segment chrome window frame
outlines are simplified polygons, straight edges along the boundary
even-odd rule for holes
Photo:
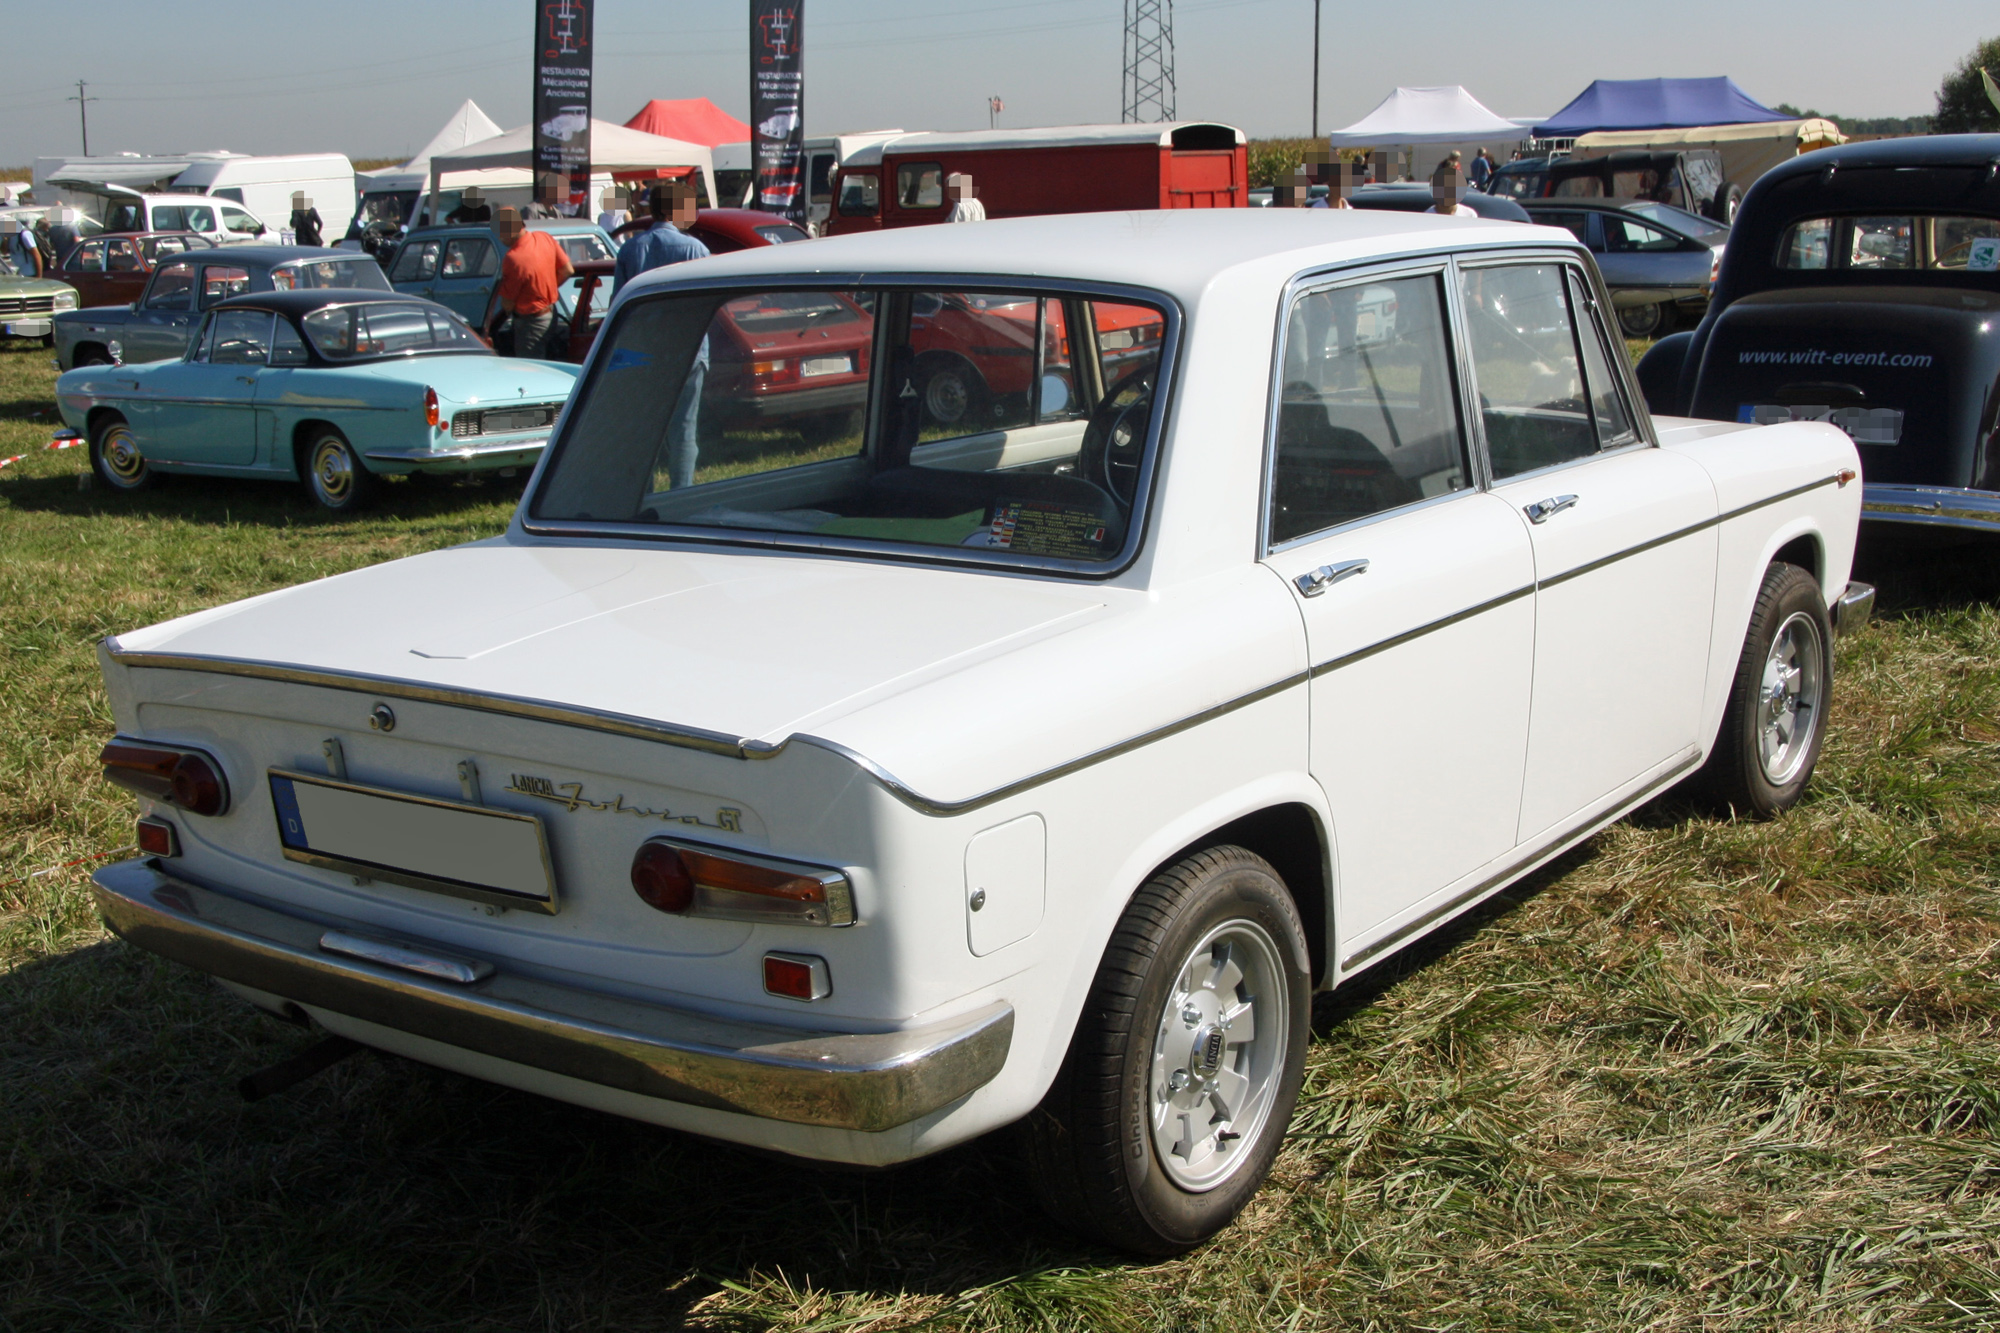
[[[1138,559],[1154,523],[1162,448],[1178,391],[1185,312],[1167,292],[1123,284],[1001,273],[878,272],[778,273],[685,279],[614,300],[516,513],[523,532],[538,537],[631,539],[696,546],[794,552],[823,556],[878,559],[1006,573],[1038,574],[1099,581],[1122,575]],[[882,294],[948,291],[999,292],[1144,305],[1161,311],[1164,323],[1148,436],[1123,547],[1106,561],[1090,561],[781,531],[682,524],[538,518],[533,512],[572,437],[577,405],[593,392],[604,361],[631,306],[699,294],[811,290],[872,291]],[[862,454],[876,450],[884,415],[887,322],[877,317]]]
[[[1637,437],[1631,442],[1501,478],[1493,478],[1482,413],[1468,413],[1468,424],[1479,458],[1483,489],[1490,490],[1584,465],[1602,458],[1659,446],[1648,411],[1633,408],[1645,401],[1636,394],[1635,374],[1621,343],[1606,349]],[[1609,293],[1595,264],[1587,262],[1589,252],[1580,245],[1573,248],[1554,246],[1496,250],[1453,254],[1452,264],[1456,274],[1475,269],[1542,264],[1566,265],[1580,270],[1594,299],[1593,321],[1602,329],[1602,311],[1611,308]],[[1450,294],[1462,371],[1462,403],[1478,402],[1477,377],[1467,331],[1460,283],[1454,278]],[[1582,366],[1580,345],[1578,375],[1588,396],[1588,379]],[[1596,431],[1595,410],[1591,410],[1593,436]],[[1566,308],[1570,302],[1565,282],[1564,297]]]
[[[1460,364],[1463,354],[1457,329],[1454,272],[1448,251],[1314,271],[1295,276],[1287,285],[1279,303],[1270,374],[1257,537],[1259,559],[1320,541],[1327,537],[1486,490],[1480,459],[1466,414],[1465,378]],[[1285,360],[1292,312],[1302,298],[1339,288],[1428,276],[1439,281],[1445,350],[1454,391],[1461,458],[1468,484],[1461,490],[1419,500],[1339,523],[1274,544],[1271,538],[1274,515],[1278,433],[1282,401]]]

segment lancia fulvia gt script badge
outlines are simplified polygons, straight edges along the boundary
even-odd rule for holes
[[[545,777],[515,773],[510,775],[510,784],[503,790],[556,803],[573,812],[584,810],[629,815],[643,819],[656,819],[664,823],[678,823],[735,832],[741,832],[741,810],[733,807],[719,807],[712,822],[698,815],[677,813],[667,809],[652,809],[628,805],[620,794],[605,802],[584,797],[584,784],[571,782],[556,783]]]

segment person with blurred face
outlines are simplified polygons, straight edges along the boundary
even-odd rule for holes
[[[971,175],[964,173],[954,173],[947,178],[947,191],[954,203],[945,221],[949,223],[980,222],[988,219],[983,203],[976,198],[976,189]]]
[[[484,330],[490,341],[500,311],[513,315],[514,356],[546,360],[558,289],[575,272],[568,257],[556,240],[545,232],[528,229],[515,209],[501,208],[494,226],[506,251],[498,290],[499,308]]]
[[[1476,215],[1461,202],[1465,188],[1462,174],[1455,160],[1448,159],[1434,171],[1431,183],[1434,205],[1425,212],[1476,220]]]
[[[312,202],[303,192],[293,192],[290,228],[295,234],[295,244],[300,246],[319,247],[323,245],[322,233],[323,221]]]
[[[617,256],[613,293],[643,273],[657,268],[706,257],[711,253],[700,240],[686,232],[697,220],[697,203],[693,185],[685,179],[671,179],[657,183],[651,191],[649,209],[654,225],[625,243]],[[704,336],[685,378],[669,427],[666,463],[670,488],[676,489],[693,484],[698,460],[698,411],[710,358],[709,338]]]

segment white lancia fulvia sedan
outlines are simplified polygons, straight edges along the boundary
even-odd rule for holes
[[[1311,995],[1373,966],[1671,785],[1692,779],[1743,813],[1776,814],[1800,798],[1821,750],[1835,633],[1867,618],[1873,592],[1848,580],[1862,490],[1849,437],[1823,422],[1751,426],[1647,418],[1591,257],[1564,230],[1385,213],[1223,210],[1059,217],[916,229],[735,254],[651,274],[622,293],[507,534],[116,635],[101,651],[118,733],[102,755],[107,777],[141,794],[140,857],[97,874],[100,911],[125,940],[213,975],[254,1003],[359,1043],[561,1100],[811,1159],[895,1164],[1025,1119],[1026,1175],[1062,1220],[1133,1252],[1173,1253],[1224,1228],[1266,1176],[1298,1098]]]

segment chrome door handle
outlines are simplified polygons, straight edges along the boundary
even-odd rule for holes
[[[1524,506],[1524,512],[1532,524],[1541,524],[1554,515],[1577,505],[1579,497],[1575,493],[1550,497]]]
[[[1297,576],[1294,581],[1304,596],[1311,597],[1318,595],[1334,584],[1367,572],[1370,562],[1366,558],[1346,561],[1323,566]]]
[[[240,375],[233,378],[238,382],[255,385],[257,378],[253,375]]]

